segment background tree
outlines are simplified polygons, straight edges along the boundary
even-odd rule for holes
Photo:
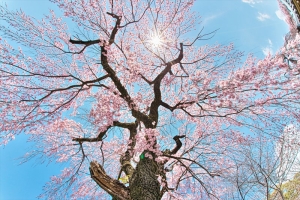
[[[284,130],[283,135],[281,141],[277,143],[275,148],[277,157],[276,162],[277,162],[276,167],[276,173],[277,181],[273,181],[276,183],[276,190],[273,189],[269,199],[279,200],[284,199],[297,200],[300,196],[299,189],[299,183],[300,161],[300,152],[299,129],[293,125],[288,125]]]
[[[283,195],[283,199],[280,194],[279,196],[277,191],[275,191],[271,194],[270,199],[274,199],[275,200],[280,199],[278,200],[284,199],[295,200],[299,199],[300,195],[300,176],[299,178],[300,174],[299,171],[293,178],[293,179],[286,182],[281,186],[281,188]]]
[[[236,184],[239,193],[235,193],[235,197],[243,199],[268,199],[272,200],[277,199],[286,199],[297,198],[297,190],[295,186],[297,179],[290,182],[299,170],[299,150],[300,152],[299,131],[295,126],[291,125],[285,127],[282,135],[279,140],[275,140],[266,136],[262,135],[254,142],[247,146],[244,146],[239,155],[239,161],[236,166],[237,170],[232,175],[231,181]]]
[[[202,30],[192,38],[190,36],[198,22],[199,16],[191,11],[194,1],[190,0],[183,1],[153,0],[142,1],[128,0],[92,1],[73,1],[51,0],[61,8],[65,16],[78,25],[78,32],[71,33],[61,18],[57,17],[53,11],[42,20],[36,20],[19,11],[13,12],[4,7],[0,7],[0,13],[2,38],[0,38],[0,100],[1,110],[0,117],[3,123],[0,125],[2,144],[9,142],[14,136],[23,132],[31,134],[31,140],[36,142],[36,151],[26,154],[27,158],[37,155],[43,155],[52,160],[70,163],[60,176],[52,177],[43,195],[49,199],[81,198],[104,199],[109,195],[116,199],[210,199],[226,198],[238,192],[239,187],[231,181],[232,174],[236,174],[241,161],[243,149],[257,140],[258,133],[274,139],[279,138],[284,126],[299,119],[299,81],[298,64],[286,62],[286,55],[291,56],[294,60],[298,59],[297,50],[300,36],[296,34],[274,57],[270,55],[259,61],[250,55],[244,61],[242,53],[234,50],[233,45],[198,46],[198,41],[210,38],[212,34],[204,34]],[[17,42],[20,47],[15,49],[12,42]]]

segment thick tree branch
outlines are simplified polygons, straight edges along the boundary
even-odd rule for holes
[[[120,28],[121,18],[123,17],[114,14],[112,13],[107,12],[107,14],[111,16],[116,19],[116,23],[114,27],[110,36],[109,43],[110,46],[113,42],[114,44],[115,37],[119,28]]]
[[[135,105],[134,105],[132,100],[128,92],[124,86],[122,84],[120,80],[116,75],[116,73],[110,66],[107,59],[107,50],[105,49],[105,45],[104,45],[102,46],[101,47],[101,62],[104,70],[108,73],[105,77],[105,79],[108,75],[114,83],[118,90],[121,93],[120,97],[124,99],[128,104],[128,106],[132,109],[132,113],[134,117],[141,121],[145,122],[147,119],[149,122],[148,116],[140,112],[141,111],[134,110]],[[71,44],[80,44],[87,46],[101,42],[101,40],[92,40],[87,41],[75,40],[70,39]],[[117,28],[119,23],[121,19],[117,16],[113,14],[109,13],[107,13],[117,19],[116,25],[112,32],[110,39],[111,44],[112,43],[114,39],[117,32]]]
[[[107,52],[105,44],[101,47],[101,61],[103,68],[108,74],[107,76],[109,76],[118,90],[121,94],[120,97],[124,99],[127,103],[132,112],[133,117],[134,117],[140,121],[141,121],[148,127],[154,127],[153,123],[152,125],[152,120],[145,114],[137,110],[128,92],[124,86],[122,84],[120,80],[117,76],[116,73],[111,67],[108,62],[107,56]],[[116,35],[121,21],[121,17],[116,15],[112,13],[107,12],[107,14],[111,16],[117,20],[113,30],[110,36],[109,43],[110,46],[114,41]],[[81,44],[86,46],[80,51],[82,52],[87,47],[91,45],[96,44],[101,42],[101,40],[91,40],[87,41],[75,40],[70,39],[71,44]],[[158,109],[159,104],[155,105]],[[92,141],[100,141],[96,139]],[[181,53],[182,55],[182,50]],[[172,60],[171,63],[173,62]]]
[[[183,108],[182,106],[184,105],[196,103],[194,101],[188,102],[180,102],[175,105],[176,106],[171,106],[168,104],[162,101],[161,101],[160,105],[161,105],[166,108],[170,110],[171,111],[173,111],[178,108]]]
[[[83,41],[81,40],[72,40],[71,37],[69,41],[73,44],[83,44],[88,46],[91,45],[96,44],[101,42],[101,40],[100,39],[94,40]]]
[[[123,128],[131,129],[137,126],[136,122],[129,123],[125,123],[117,121],[113,121],[113,126],[117,126]]]
[[[154,83],[155,81],[154,85],[155,84],[159,83],[159,85],[161,81],[164,77],[171,69],[172,66],[176,64],[180,63],[180,62],[183,58],[183,43],[180,43],[180,51],[178,57],[175,59],[166,63],[166,66],[164,70],[155,78]]]
[[[140,121],[142,121],[144,122],[142,123],[149,124],[149,119],[147,115],[142,113],[143,112],[138,111],[126,88],[123,85],[120,80],[117,76],[116,73],[111,67],[108,62],[107,57],[107,50],[105,49],[105,45],[104,47],[101,47],[102,54],[101,55],[101,61],[103,68],[109,75],[114,84],[118,90],[121,94],[120,97],[124,99],[127,103],[132,112],[133,117],[134,117]]]
[[[108,130],[114,126],[121,127],[121,128],[125,128],[132,129],[132,128],[137,126],[136,123],[123,123],[118,121],[114,121],[112,126],[108,126],[106,130],[99,133],[97,137],[95,138],[73,138],[72,141],[81,142],[98,142],[103,140],[103,138]]]
[[[167,63],[165,69],[155,78],[154,83],[154,99],[151,104],[150,109],[149,117],[157,124],[158,118],[158,108],[161,104],[161,92],[160,88],[161,84],[161,81],[168,72],[170,72],[172,66],[179,63],[183,58],[183,43],[180,43],[180,52],[177,58]]]
[[[172,154],[176,154],[178,151],[182,146],[182,141],[181,143],[180,138],[184,138],[185,136],[186,135],[182,135],[180,136],[178,135],[172,138],[174,139],[176,143],[176,147],[170,152],[171,156]]]
[[[130,198],[130,193],[129,189],[118,181],[114,179],[107,175],[102,166],[95,161],[92,161],[90,164],[90,170],[91,178],[103,189],[112,196],[120,200],[129,200]]]
[[[101,61],[103,68],[108,74],[107,76],[109,76],[118,90],[121,94],[120,97],[124,99],[127,103],[132,112],[133,117],[134,117],[140,121],[141,121],[149,127],[152,123],[148,116],[137,110],[128,92],[124,86],[122,84],[120,80],[117,76],[116,73],[111,67],[108,62],[107,55],[107,51],[105,48],[105,43],[101,48]],[[109,42],[109,45],[113,43],[119,27],[121,21],[121,17],[116,15],[112,13],[107,12],[107,14],[111,16],[116,19],[117,19],[114,29],[112,31]],[[70,39],[71,44],[81,44],[86,46],[80,51],[82,52],[88,46],[99,43],[102,41],[100,39],[96,40],[83,41],[79,40],[74,40]]]
[[[103,140],[103,138],[108,130],[110,130],[108,129],[112,127],[113,126],[108,126],[108,128],[104,131],[100,132],[96,138],[73,138],[72,141],[81,142],[79,143],[86,142],[98,142]]]
[[[80,44],[85,45],[84,48],[80,51],[75,53],[79,54],[82,53],[85,49],[86,48],[91,45],[100,43],[101,41],[100,39],[96,40],[83,41],[79,40],[73,40],[70,38],[69,42],[73,44]]]

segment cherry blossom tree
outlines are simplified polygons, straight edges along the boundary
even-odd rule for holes
[[[254,143],[261,134],[268,138],[279,139],[285,125],[299,121],[300,86],[298,57],[299,35],[297,34],[276,54],[260,60],[249,54],[245,59],[242,53],[234,49],[233,43],[227,46],[217,45],[200,45],[206,40],[212,37],[214,33],[195,32],[201,18],[191,10],[195,0],[144,0],[110,0],[106,1],[86,0],[77,1],[65,0],[50,0],[62,10],[64,17],[59,17],[52,11],[41,20],[34,19],[21,11],[11,11],[6,7],[0,7],[1,30],[0,47],[0,95],[1,144],[4,145],[20,133],[30,134],[30,141],[34,141],[36,145],[35,151],[26,153],[25,159],[40,155],[51,161],[68,163],[69,167],[65,168],[59,176],[53,176],[40,197],[50,199],[107,199],[110,195],[114,199],[224,199],[239,193],[237,185],[231,178],[242,161],[241,156],[244,148]],[[70,31],[64,19],[71,19],[78,28],[77,32]]]
[[[282,2],[282,0],[277,0],[277,1],[279,5],[279,7],[284,17],[286,22],[288,25],[291,32],[296,32],[297,30],[296,31],[297,27],[297,24],[295,20],[290,13],[290,12],[286,6]],[[290,4],[292,4],[293,5],[291,1]],[[297,10],[293,11],[293,12],[297,12],[295,11]]]

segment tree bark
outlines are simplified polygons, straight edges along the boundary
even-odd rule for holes
[[[160,184],[157,179],[158,177],[158,166],[156,162],[152,159],[146,157],[142,159],[141,159],[139,163],[137,165],[136,169],[131,178],[129,187],[130,191],[130,196],[132,200],[159,200],[160,198]]]
[[[113,200],[160,200],[160,184],[157,179],[159,172],[157,163],[152,159],[146,157],[141,159],[136,168],[130,180],[129,184],[129,188],[124,185],[118,181],[108,176],[105,172],[101,165],[94,161],[90,162],[90,171],[92,179],[103,189],[113,197]]]
[[[129,200],[130,198],[130,196],[129,189],[123,185],[123,184],[107,175],[101,165],[96,162],[97,161],[92,161],[90,164],[90,171],[92,179],[103,189],[111,195],[114,199],[123,200]]]

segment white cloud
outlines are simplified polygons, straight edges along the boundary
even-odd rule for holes
[[[253,0],[242,0],[242,2],[250,4],[255,4],[255,1]]]
[[[278,10],[275,12],[278,18],[284,21],[285,21],[285,17],[283,13],[279,10]]]
[[[270,18],[271,17],[267,14],[265,14],[258,12],[258,14],[257,19],[261,21],[265,21],[265,20]]]
[[[224,14],[222,13],[217,13],[219,14],[212,15],[205,18],[204,19],[202,22],[202,24],[203,26],[210,22],[211,21],[221,16],[222,15]]]
[[[257,4],[255,3],[260,3],[263,1],[261,0],[242,0],[242,2],[252,5]]]
[[[268,42],[271,47],[273,45],[271,40],[269,39],[268,38]]]
[[[271,40],[269,38],[268,41],[268,45],[267,46],[262,48],[262,51],[265,56],[269,55],[270,53],[272,56],[273,52],[273,48],[272,50],[273,45]]]

